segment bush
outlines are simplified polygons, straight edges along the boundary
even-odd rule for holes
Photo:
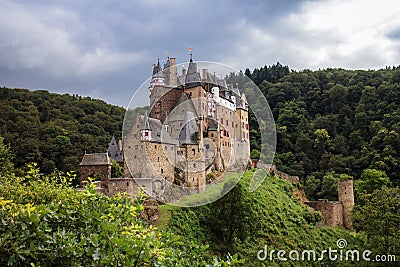
[[[16,177],[12,175],[0,175],[0,266],[143,266],[205,266],[212,259],[206,257],[207,247],[193,241],[187,242],[179,236],[166,232],[159,231],[138,217],[138,213],[143,210],[143,195],[137,197],[136,201],[132,202],[130,198],[120,194],[110,197],[99,194],[93,186],[89,185],[80,192],[69,186],[69,180],[74,180],[74,175],[70,174],[66,176],[60,173],[55,173],[49,176],[42,176],[33,164],[24,177]],[[234,258],[227,262],[215,259],[212,266],[225,266],[236,261]]]

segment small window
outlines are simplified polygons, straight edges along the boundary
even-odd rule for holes
[[[212,139],[214,136],[214,134],[212,132],[211,135]]]
[[[160,161],[160,157],[158,157],[158,163]]]
[[[128,187],[129,186],[129,182],[126,182],[126,186]]]
[[[163,169],[161,169],[161,174],[163,174]]]
[[[193,167],[196,168],[196,163],[195,164],[194,162]]]
[[[157,146],[157,145],[155,145],[154,147],[156,150]]]
[[[192,155],[195,155],[195,149],[192,149]]]

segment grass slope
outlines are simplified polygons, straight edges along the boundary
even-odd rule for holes
[[[223,254],[227,253],[238,254],[240,258],[245,259],[245,266],[325,266],[346,265],[345,261],[333,262],[326,259],[319,261],[301,261],[301,254],[302,250],[314,250],[318,253],[327,248],[337,249],[336,241],[340,238],[345,238],[348,243],[347,249],[353,249],[357,248],[362,251],[363,238],[352,232],[342,229],[335,229],[328,227],[315,227],[315,222],[321,218],[320,213],[310,211],[308,207],[292,197],[293,192],[297,190],[296,186],[276,176],[267,176],[262,185],[254,192],[248,192],[249,187],[253,172],[248,170],[243,176],[234,190],[218,201],[201,207],[181,208],[168,205],[161,206],[162,217],[167,218],[160,223],[158,227],[167,229],[188,239],[193,239],[209,245],[211,254]],[[299,261],[278,261],[276,254],[273,261],[261,261],[257,259],[257,252],[267,245],[268,250],[284,250],[288,253],[293,250],[297,250],[301,253]],[[220,231],[227,232],[234,221],[235,226],[243,224],[227,244]],[[228,209],[238,216],[231,216],[232,212],[226,213]],[[219,225],[226,225],[226,228],[217,227]],[[288,259],[288,254],[284,256]]]

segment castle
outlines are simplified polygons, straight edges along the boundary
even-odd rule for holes
[[[329,201],[326,199],[320,199],[317,201],[308,201],[304,203],[316,210],[320,211],[324,219],[316,224],[319,226],[324,226],[324,225],[332,227],[342,226],[348,229],[352,228],[351,214],[353,209],[354,203],[353,180],[338,180],[338,201]]]
[[[249,165],[250,153],[248,106],[245,95],[232,86],[228,86],[225,80],[218,78],[206,69],[199,71],[191,55],[187,70],[183,67],[179,75],[175,58],[170,57],[162,67],[159,61],[152,68],[152,75],[148,90],[150,101],[149,110],[132,118],[131,125],[124,137],[123,148],[123,158],[125,178],[103,178],[101,184],[101,189],[107,194],[118,191],[134,193],[140,185],[150,196],[163,196],[165,201],[179,198],[180,194],[168,197],[171,188],[184,188],[185,193],[202,192],[207,183],[212,182],[205,177],[217,177],[226,171],[233,171],[244,170]],[[121,150],[114,139],[106,157],[116,156],[122,160]],[[84,169],[89,168],[90,164],[86,164],[85,156],[80,166]],[[81,182],[85,181],[91,171],[84,171],[85,175],[81,177]],[[104,159],[104,165],[104,169],[108,160]]]
[[[100,180],[96,182],[99,191],[107,195],[112,195],[118,192],[125,192],[132,196],[138,193],[140,188],[160,200],[166,202],[178,200],[183,196],[195,192],[202,192],[207,184],[214,181],[206,179],[207,175],[217,176],[227,171],[241,171],[249,166],[250,154],[248,107],[245,95],[241,93],[238,88],[229,87],[224,80],[218,78],[203,68],[199,73],[196,63],[190,58],[188,69],[183,68],[179,76],[175,58],[169,58],[162,68],[159,61],[153,65],[151,81],[148,88],[150,101],[149,109],[130,118],[130,126],[125,135],[123,145],[112,137],[107,153],[85,154],[80,165],[81,174],[80,179],[81,183],[96,174]],[[351,229],[351,212],[354,205],[353,185],[352,180],[338,182],[338,191],[339,201],[330,201],[323,199],[316,201],[306,201],[305,204],[322,213],[323,219],[319,224],[333,227],[342,226]],[[111,178],[111,157],[124,167],[124,178]],[[273,166],[266,167],[276,174],[293,183],[299,183],[299,178],[279,171]]]

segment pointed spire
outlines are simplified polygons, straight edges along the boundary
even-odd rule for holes
[[[157,64],[153,64],[153,76],[161,72],[162,70],[160,63],[159,57],[158,60]]]
[[[192,57],[192,48],[190,47],[189,46],[188,50],[190,53],[190,62],[193,62]]]
[[[146,110],[143,117],[143,119],[141,129],[142,130],[151,130],[150,128],[148,114]]]
[[[113,133],[112,138],[110,144],[115,144],[116,142],[116,140],[114,135]]]

